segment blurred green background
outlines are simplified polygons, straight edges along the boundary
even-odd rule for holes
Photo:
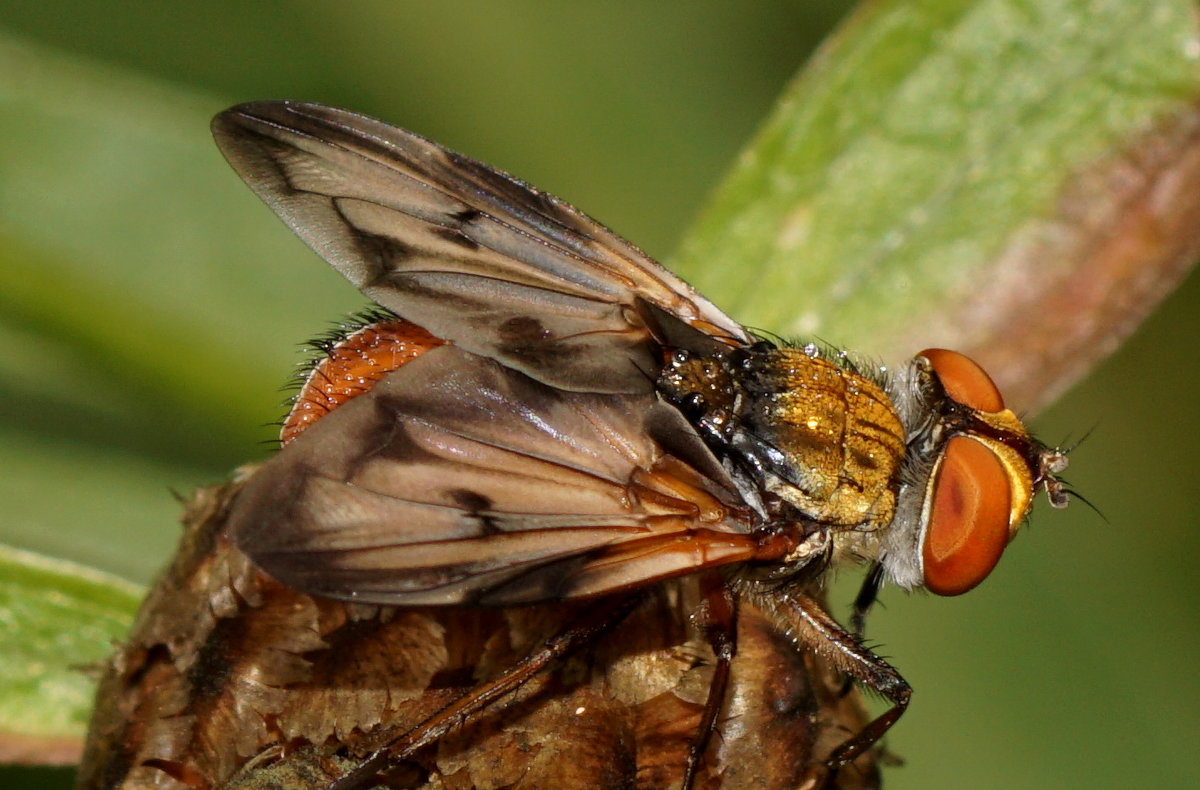
[[[405,126],[561,195],[662,259],[669,257],[685,227],[786,83],[850,4],[837,2],[504,3],[315,2],[166,4],[143,1],[109,4],[7,0],[0,9],[0,355],[0,541],[83,562],[146,583],[174,546],[178,506],[170,493],[217,481],[238,463],[264,458],[299,344],[364,301],[301,246],[237,180],[208,141],[204,118],[234,102],[259,98],[300,98],[346,107]],[[1196,489],[1200,416],[1196,400],[1200,281],[1193,276],[1121,351],[1035,422],[1051,443],[1096,429],[1072,458],[1070,481],[1102,510],[1040,511],[990,582],[964,598],[944,600],[887,591],[869,632],[915,688],[914,703],[887,743],[908,765],[888,770],[887,788],[1200,787],[1194,752],[1200,729],[1200,681],[1192,666],[1200,641]],[[5,769],[0,784],[11,788],[66,786],[68,771]]]

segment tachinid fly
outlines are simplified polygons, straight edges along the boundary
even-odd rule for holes
[[[874,564],[855,613],[858,623],[883,580],[946,595],[962,594],[984,580],[1025,517],[1038,487],[1060,508],[1069,498],[1057,476],[1066,466],[1065,455],[1034,440],[981,368],[957,352],[930,348],[894,374],[862,369],[844,355],[760,340],[626,241],[550,195],[403,130],[351,113],[307,103],[265,102],[237,106],[217,116],[212,129],[225,157],[258,195],[308,244],[377,304],[394,314],[344,340],[313,370],[284,428],[284,448],[252,477],[233,504],[229,522],[238,547],[282,584],[313,596],[398,606],[504,606],[594,598],[589,617],[402,736],[380,746],[334,787],[361,787],[626,616],[650,584],[700,573],[707,600],[700,613],[718,663],[683,775],[690,787],[714,730],[719,734],[739,601],[751,602],[788,634],[894,705],[845,741],[811,775],[825,778],[872,746],[905,710],[911,690],[899,674],[830,617],[804,589],[829,566],[847,559]]]

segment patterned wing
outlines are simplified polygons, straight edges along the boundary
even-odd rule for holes
[[[740,505],[724,472],[675,411],[648,394],[616,395],[568,392],[537,381],[494,361],[448,345],[430,350],[308,428],[252,477],[234,505],[230,523],[240,547],[283,584],[314,594],[376,603],[409,605],[506,604],[595,595],[753,557],[753,514]]]
[[[226,158],[251,187],[308,244],[374,301],[460,347],[492,358],[556,387],[576,391],[636,393],[647,391],[659,363],[645,304],[730,344],[750,341],[743,329],[641,251],[565,203],[515,179],[408,132],[359,115],[314,104],[261,102],[236,106],[214,118],[213,133]]]

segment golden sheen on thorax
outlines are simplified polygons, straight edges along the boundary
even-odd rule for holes
[[[779,348],[769,351],[759,374],[760,394],[758,399],[759,419],[770,440],[788,459],[795,476],[777,489],[777,494],[813,519],[830,525],[857,526],[870,531],[888,525],[895,514],[898,472],[905,454],[904,428],[887,395],[874,381],[802,348]]]

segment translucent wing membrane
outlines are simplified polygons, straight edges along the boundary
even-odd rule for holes
[[[685,431],[651,395],[612,395],[564,392],[454,346],[441,346],[425,353],[307,429],[250,480],[230,518],[240,546],[281,582],[311,593],[389,604],[517,603],[603,593],[754,556],[752,515],[739,505],[728,483],[704,476],[694,468],[721,469],[711,458],[684,462],[665,452],[655,433]],[[686,453],[706,453],[698,444],[687,444]]]
[[[262,199],[284,219],[298,235],[373,300],[433,333],[470,351],[497,359],[542,381],[570,391],[648,392],[658,360],[638,304],[645,301],[686,323],[739,343],[749,340],[742,328],[632,245],[558,199],[413,134],[362,116],[318,105],[286,102],[259,102],[231,108],[214,119],[213,132],[226,158]]]

